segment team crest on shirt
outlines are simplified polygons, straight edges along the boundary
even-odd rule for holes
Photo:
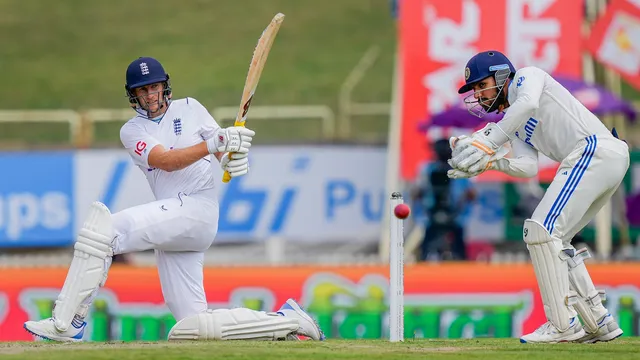
[[[181,135],[182,128],[181,123],[181,119],[179,118],[177,118],[173,120],[173,127],[175,135]]]

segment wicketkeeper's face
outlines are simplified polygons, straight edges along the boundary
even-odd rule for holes
[[[473,85],[474,97],[483,108],[488,111],[490,109],[498,95],[498,89],[496,85],[495,79],[492,75],[488,77],[483,79]]]

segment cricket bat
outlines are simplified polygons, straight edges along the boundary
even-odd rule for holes
[[[262,33],[254,50],[244,87],[240,104],[239,110],[236,117],[234,126],[245,126],[248,112],[256,89],[270,50],[281,25],[284,19],[285,15],[281,13],[277,13]],[[226,183],[230,181],[232,176],[225,170],[222,181]]]

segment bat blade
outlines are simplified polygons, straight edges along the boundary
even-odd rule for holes
[[[245,126],[246,120],[253,97],[258,85],[261,74],[273,43],[281,25],[284,20],[285,15],[281,13],[277,13],[269,24],[263,31],[254,50],[243,91],[239,109],[234,124],[236,126]],[[226,183],[230,181],[232,176],[226,171],[223,175],[223,182]]]

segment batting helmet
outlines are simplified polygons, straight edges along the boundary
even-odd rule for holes
[[[130,103],[137,104],[137,100],[132,90],[136,88],[155,83],[161,82],[165,83],[164,94],[165,97],[170,98],[171,90],[169,78],[169,74],[165,72],[164,68],[158,60],[150,57],[141,57],[131,62],[126,71],[126,80],[125,87]]]

